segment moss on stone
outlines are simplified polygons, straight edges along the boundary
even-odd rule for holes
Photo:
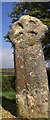
[[[35,38],[28,38],[28,44],[31,46],[35,44]]]

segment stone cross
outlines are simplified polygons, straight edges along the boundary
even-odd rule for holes
[[[40,20],[35,17],[32,17],[28,15],[25,15],[21,17],[18,21],[14,22],[14,24],[13,24],[11,29],[9,33],[9,36],[12,42],[13,44],[14,42],[15,48],[15,61],[16,77],[16,102],[18,106],[17,115],[24,118],[48,118],[48,83],[46,71],[44,62],[44,58],[41,42],[44,38],[45,34],[48,30],[47,26],[43,24]]]

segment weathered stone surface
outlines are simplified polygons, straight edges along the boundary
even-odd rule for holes
[[[12,25],[12,29],[10,31],[9,35],[11,40],[15,45],[15,56],[16,72],[16,89],[17,95],[16,93],[16,98],[18,105],[18,116],[20,116],[24,118],[48,118],[48,83],[47,76],[44,63],[44,58],[42,48],[41,42],[43,39],[45,35],[45,34],[48,30],[47,26],[43,24],[40,20],[34,17],[32,17],[28,15],[25,15],[23,16],[16,22]]]

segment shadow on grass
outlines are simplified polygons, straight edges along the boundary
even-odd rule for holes
[[[9,111],[12,115],[17,116],[16,107],[16,100],[14,99],[10,99],[3,96],[2,97],[2,106],[5,110]]]

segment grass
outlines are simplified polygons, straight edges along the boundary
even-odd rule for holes
[[[2,91],[13,91],[11,92],[15,91],[15,76],[9,75],[2,75]]]
[[[10,76],[8,75],[2,75],[2,96],[3,96],[10,99],[14,99],[16,95],[15,88],[15,77],[11,75]],[[0,94],[1,96],[1,92]]]
[[[4,73],[2,75],[2,91],[0,91],[0,100],[2,96],[2,106],[5,111],[4,110],[5,114],[4,112],[5,115],[7,110],[9,112],[13,115],[16,116],[16,97],[15,84],[15,78],[13,74],[10,74],[10,75],[7,73],[8,74]],[[2,92],[2,93],[1,94],[1,92]]]
[[[16,95],[15,91],[6,91],[4,92],[3,90],[2,95],[3,96],[7,98],[12,99],[13,99],[17,96]]]
[[[2,70],[2,74],[5,75],[14,75],[14,68],[2,68],[4,69],[0,69],[0,74],[1,72]]]

